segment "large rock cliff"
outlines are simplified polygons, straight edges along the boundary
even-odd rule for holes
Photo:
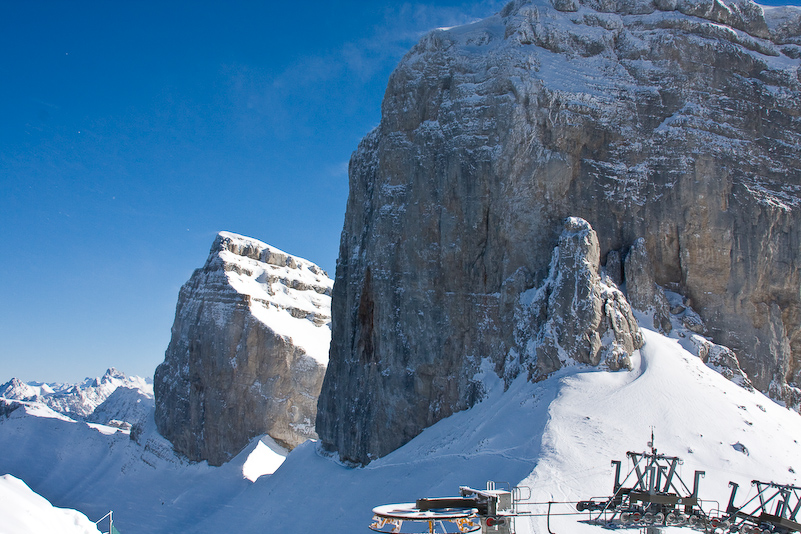
[[[801,9],[764,8],[746,0],[536,0],[513,2],[493,17],[470,25],[431,33],[409,52],[388,81],[380,125],[361,142],[350,163],[350,191],[334,290],[331,359],[319,404],[317,430],[325,446],[351,462],[364,463],[397,447],[437,420],[474,403],[482,394],[473,378],[483,358],[492,360],[498,374],[509,375],[508,365],[519,365],[521,295],[544,284],[565,217],[576,216],[587,220],[597,233],[600,258],[612,257],[616,272],[639,237],[654,271],[645,277],[682,295],[701,316],[713,341],[732,348],[755,387],[790,405],[798,406],[801,369],[800,188],[801,182]],[[535,338],[545,325],[530,324],[525,340]],[[653,320],[664,327],[664,313]]]
[[[330,340],[330,309],[332,282],[324,271],[310,262],[296,258],[256,240],[222,231],[214,241],[208,260],[202,269],[197,269],[180,291],[170,343],[163,362],[156,370],[154,381],[156,408],[155,417],[159,432],[173,443],[175,449],[192,460],[208,460],[210,464],[219,465],[240,451],[255,436],[266,433],[289,449],[315,436],[314,427],[317,399],[325,372]]]

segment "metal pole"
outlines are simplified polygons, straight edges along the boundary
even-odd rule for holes
[[[551,506],[553,503],[549,501],[548,503],[547,520],[547,525],[548,533],[551,534],[556,534],[551,531],[550,526],[550,514]]]

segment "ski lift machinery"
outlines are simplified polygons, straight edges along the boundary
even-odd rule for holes
[[[622,461],[612,460],[615,469],[613,495],[609,497],[594,497],[588,500],[565,502],[531,502],[531,488],[523,486],[499,490],[494,482],[488,481],[486,489],[479,490],[465,486],[459,487],[459,497],[422,498],[413,503],[383,505],[373,509],[374,518],[370,528],[376,532],[406,534],[443,534],[477,532],[484,534],[515,534],[515,519],[521,517],[547,517],[547,532],[552,534],[550,520],[552,516],[584,515],[587,519],[581,521],[608,529],[638,529],[642,532],[659,532],[660,527],[684,527],[711,534],[789,534],[801,532],[801,487],[752,480],[757,489],[757,494],[741,506],[734,505],[738,484],[730,482],[732,489],[727,509],[721,512],[717,501],[704,501],[699,496],[699,483],[705,471],[695,470],[691,488],[679,475],[678,466],[683,463],[680,458],[657,453],[652,432],[649,452],[627,452],[632,468],[621,481]],[[571,505],[570,512],[552,513],[553,505]],[[543,507],[540,512],[522,508]]]
[[[724,520],[727,524],[731,525],[731,531],[746,534],[764,534],[772,532],[783,534],[801,531],[801,523],[798,516],[801,509],[801,487],[753,480],[751,485],[756,487],[758,493],[739,507],[734,505],[738,484],[730,481],[729,485],[732,489]]]
[[[456,497],[428,498],[417,499],[416,503],[408,503],[379,506],[373,509],[373,523],[369,526],[374,531],[388,533],[419,534],[480,532],[490,534],[512,534],[514,517],[521,514],[515,511],[515,496],[519,494],[520,488],[508,489],[496,489],[495,482],[489,481],[485,490],[479,490],[464,486],[459,488],[460,496]]]
[[[677,467],[683,463],[679,457],[667,456],[658,452],[654,445],[653,431],[648,445],[650,452],[628,452],[627,456],[633,466],[621,482],[622,461],[615,460],[611,461],[616,470],[612,497],[595,498],[577,503],[576,507],[578,512],[589,511],[591,516],[586,522],[614,528],[629,526],[651,525],[686,526],[705,529],[710,522],[709,515],[702,509],[699,497],[699,483],[705,472],[696,469],[691,489],[679,475]],[[627,487],[626,482],[632,479],[633,483]]]

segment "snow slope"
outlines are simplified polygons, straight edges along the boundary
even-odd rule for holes
[[[456,495],[460,485],[482,488],[488,479],[531,487],[531,502],[572,501],[611,494],[614,472],[609,460],[625,460],[627,450],[643,451],[654,425],[659,451],[685,458],[681,475],[690,481],[696,468],[707,472],[701,484],[701,497],[727,504],[729,479],[747,488],[752,479],[798,484],[797,471],[801,470],[801,447],[795,438],[801,430],[801,416],[780,407],[759,393],[750,392],[724,379],[682,348],[676,341],[646,330],[646,343],[635,363],[635,371],[612,373],[582,368],[564,369],[552,378],[535,385],[518,379],[505,394],[496,382],[489,399],[430,428],[401,449],[360,469],[349,469],[322,458],[311,444],[294,451],[280,470],[263,484],[272,488],[261,506],[246,498],[241,507],[254,512],[245,525],[254,529],[269,523],[293,525],[292,532],[312,531],[324,524],[328,532],[366,532],[371,507],[379,504],[414,501],[418,497]],[[598,532],[600,528],[579,523],[576,516],[553,517],[550,527],[557,532]],[[517,532],[547,532],[544,517],[517,521]],[[230,517],[220,516],[202,526],[201,531],[221,530]],[[302,501],[304,510],[320,510],[315,516],[291,505]],[[732,447],[739,442],[747,448],[748,456]],[[530,506],[531,512],[545,512],[544,506]],[[566,506],[558,512],[572,511]]]
[[[183,462],[154,430],[152,416],[138,443],[121,431],[108,435],[82,423],[38,416],[30,406],[0,419],[0,473],[11,472],[58,506],[73,507],[96,519],[112,508],[120,531],[152,532],[292,532],[367,533],[374,505],[413,501],[418,497],[455,495],[460,485],[483,487],[488,479],[531,487],[531,501],[572,501],[611,494],[614,472],[609,460],[625,460],[626,450],[644,451],[653,425],[659,452],[684,458],[681,477],[691,480],[695,468],[707,472],[700,485],[702,498],[727,504],[729,479],[740,484],[743,498],[752,479],[799,485],[801,466],[801,417],[772,402],[760,393],[748,391],[722,377],[681,347],[679,341],[645,330],[646,345],[635,356],[635,371],[611,373],[577,366],[568,368],[537,384],[516,380],[507,391],[488,367],[482,377],[490,393],[486,400],[431,427],[403,447],[363,468],[349,468],[321,454],[313,441],[294,449],[272,476],[258,476],[260,468],[267,475],[278,463],[273,445],[256,440],[232,461],[218,468]],[[600,528],[577,522],[579,516],[556,516],[550,522],[554,532],[600,532]],[[519,534],[547,531],[544,517],[516,521]],[[532,504],[530,511],[543,512],[544,507]]]
[[[10,475],[5,475],[0,478],[0,529],[1,534],[22,534],[54,532],[65,534],[90,534],[99,532],[95,524],[84,515],[74,510],[55,508],[45,499],[31,490],[24,482]]]

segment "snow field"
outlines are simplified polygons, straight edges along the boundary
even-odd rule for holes
[[[0,481],[0,534],[27,534],[36,533],[87,534],[100,532],[92,521],[78,511],[53,507],[47,500],[34,492],[22,481],[10,475],[2,475]]]
[[[322,453],[315,442],[306,442],[287,455],[267,439],[256,439],[232,461],[218,468],[184,462],[172,452],[170,444],[157,435],[151,416],[137,443],[121,431],[109,435],[80,423],[44,417],[30,406],[0,418],[0,471],[22,479],[56,505],[73,507],[96,519],[112,509],[121,532],[292,532],[367,533],[374,506],[456,494],[460,485],[483,488],[488,480],[523,486],[529,502],[574,501],[611,495],[614,471],[610,460],[622,460],[624,475],[629,469],[626,451],[644,451],[653,426],[658,452],[685,460],[678,475],[690,485],[696,468],[707,473],[700,483],[700,495],[707,509],[727,505],[730,480],[741,484],[738,499],[746,500],[752,479],[799,485],[801,416],[773,403],[759,392],[750,392],[723,378],[681,347],[679,341],[644,329],[646,343],[634,357],[634,371],[613,373],[582,366],[568,366],[535,385],[520,377],[506,391],[488,364],[479,376],[489,393],[484,401],[433,425],[400,449],[361,468],[351,468]],[[557,515],[550,519],[553,532],[603,532],[600,527],[579,523],[587,515]],[[517,519],[517,534],[548,531],[544,516]],[[544,514],[545,505],[521,505],[521,509]],[[553,513],[574,512],[574,505],[554,505]],[[680,532],[674,526],[664,532]]]

